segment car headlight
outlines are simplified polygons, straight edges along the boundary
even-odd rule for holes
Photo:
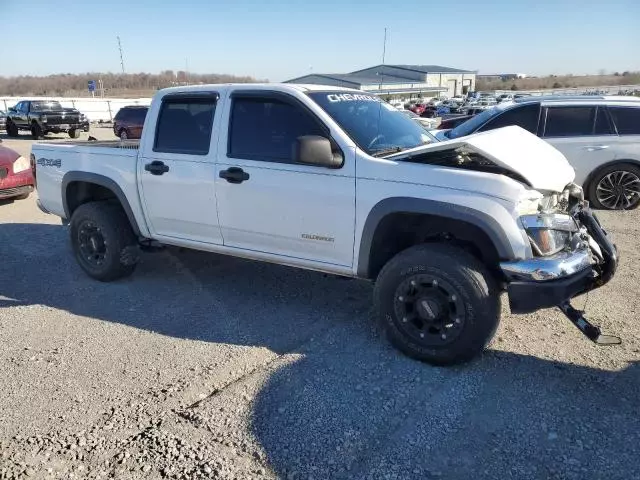
[[[29,169],[31,168],[29,161],[25,158],[21,156],[19,156],[13,163],[13,173],[16,174]]]
[[[519,218],[529,238],[533,249],[539,255],[546,256],[555,254],[569,246],[573,234],[578,231],[578,226],[575,221],[570,215],[550,213],[548,214],[524,215]]]

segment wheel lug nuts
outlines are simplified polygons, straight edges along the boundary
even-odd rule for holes
[[[451,301],[456,301],[457,299],[456,295],[451,295]]]
[[[453,321],[457,324],[460,324],[460,320],[461,319],[457,318]]]
[[[424,333],[420,333],[420,338],[424,338],[425,336],[425,334]]]
[[[416,286],[416,282],[413,280],[410,282],[411,286]]]
[[[437,280],[433,280],[432,283],[433,286],[436,287],[438,286],[438,282]]]
[[[403,317],[402,320],[403,323],[406,323],[407,321],[407,317]]]
[[[398,299],[398,300],[402,302],[403,300],[404,302],[404,298],[403,296],[399,296]]]
[[[446,334],[442,334],[441,336],[442,340],[446,340],[447,336]]]

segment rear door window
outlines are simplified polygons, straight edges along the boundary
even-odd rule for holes
[[[640,135],[640,107],[608,107],[610,113],[616,126],[619,135]]]
[[[213,121],[217,99],[207,95],[202,97],[195,96],[191,97],[182,97],[170,98],[164,98],[159,114],[153,151],[158,152],[199,155],[206,155],[209,151]]]
[[[583,106],[568,107],[562,106],[557,107],[547,107],[546,123],[544,137],[559,137],[588,136],[594,134],[594,127],[596,116],[597,107]]]
[[[484,131],[514,125],[518,126],[532,133],[537,134],[540,106],[538,103],[514,107],[505,111],[499,115],[490,120],[483,126],[478,131]]]

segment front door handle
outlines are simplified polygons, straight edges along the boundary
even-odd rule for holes
[[[153,175],[162,175],[169,171],[169,167],[161,161],[156,160],[145,165],[145,170],[149,172]]]
[[[609,148],[609,146],[607,145],[590,145],[592,146],[587,146],[583,148],[589,152],[602,150]]]
[[[221,170],[219,173],[219,177],[225,179],[228,183],[239,184],[249,179],[250,175],[241,168],[237,167],[231,167],[226,170]]]

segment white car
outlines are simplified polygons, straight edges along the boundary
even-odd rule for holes
[[[572,97],[551,96],[547,97],[525,97],[508,102],[504,102],[479,114],[463,124],[448,132],[438,132],[437,137],[442,140],[455,139],[468,135],[510,125],[517,125],[541,137],[563,153],[576,171],[576,182],[583,187],[587,197],[595,207],[605,209],[632,209],[640,206],[640,98],[634,97],[606,96],[591,97],[585,96]]]
[[[88,276],[101,281],[112,281],[134,273],[140,245],[173,245],[374,281],[374,306],[390,341],[407,355],[437,365],[466,361],[479,353],[490,341],[499,323],[501,294],[506,289],[513,314],[557,306],[591,339],[599,342],[600,334],[569,302],[574,296],[604,285],[613,276],[617,263],[616,249],[582,200],[580,188],[572,183],[574,171],[559,151],[517,126],[438,143],[423,127],[376,96],[353,90],[321,85],[275,84],[227,84],[168,88],[155,94],[139,142],[82,142],[34,144],[31,156],[36,172],[40,208],[63,218],[69,225],[69,236],[75,259]]]

